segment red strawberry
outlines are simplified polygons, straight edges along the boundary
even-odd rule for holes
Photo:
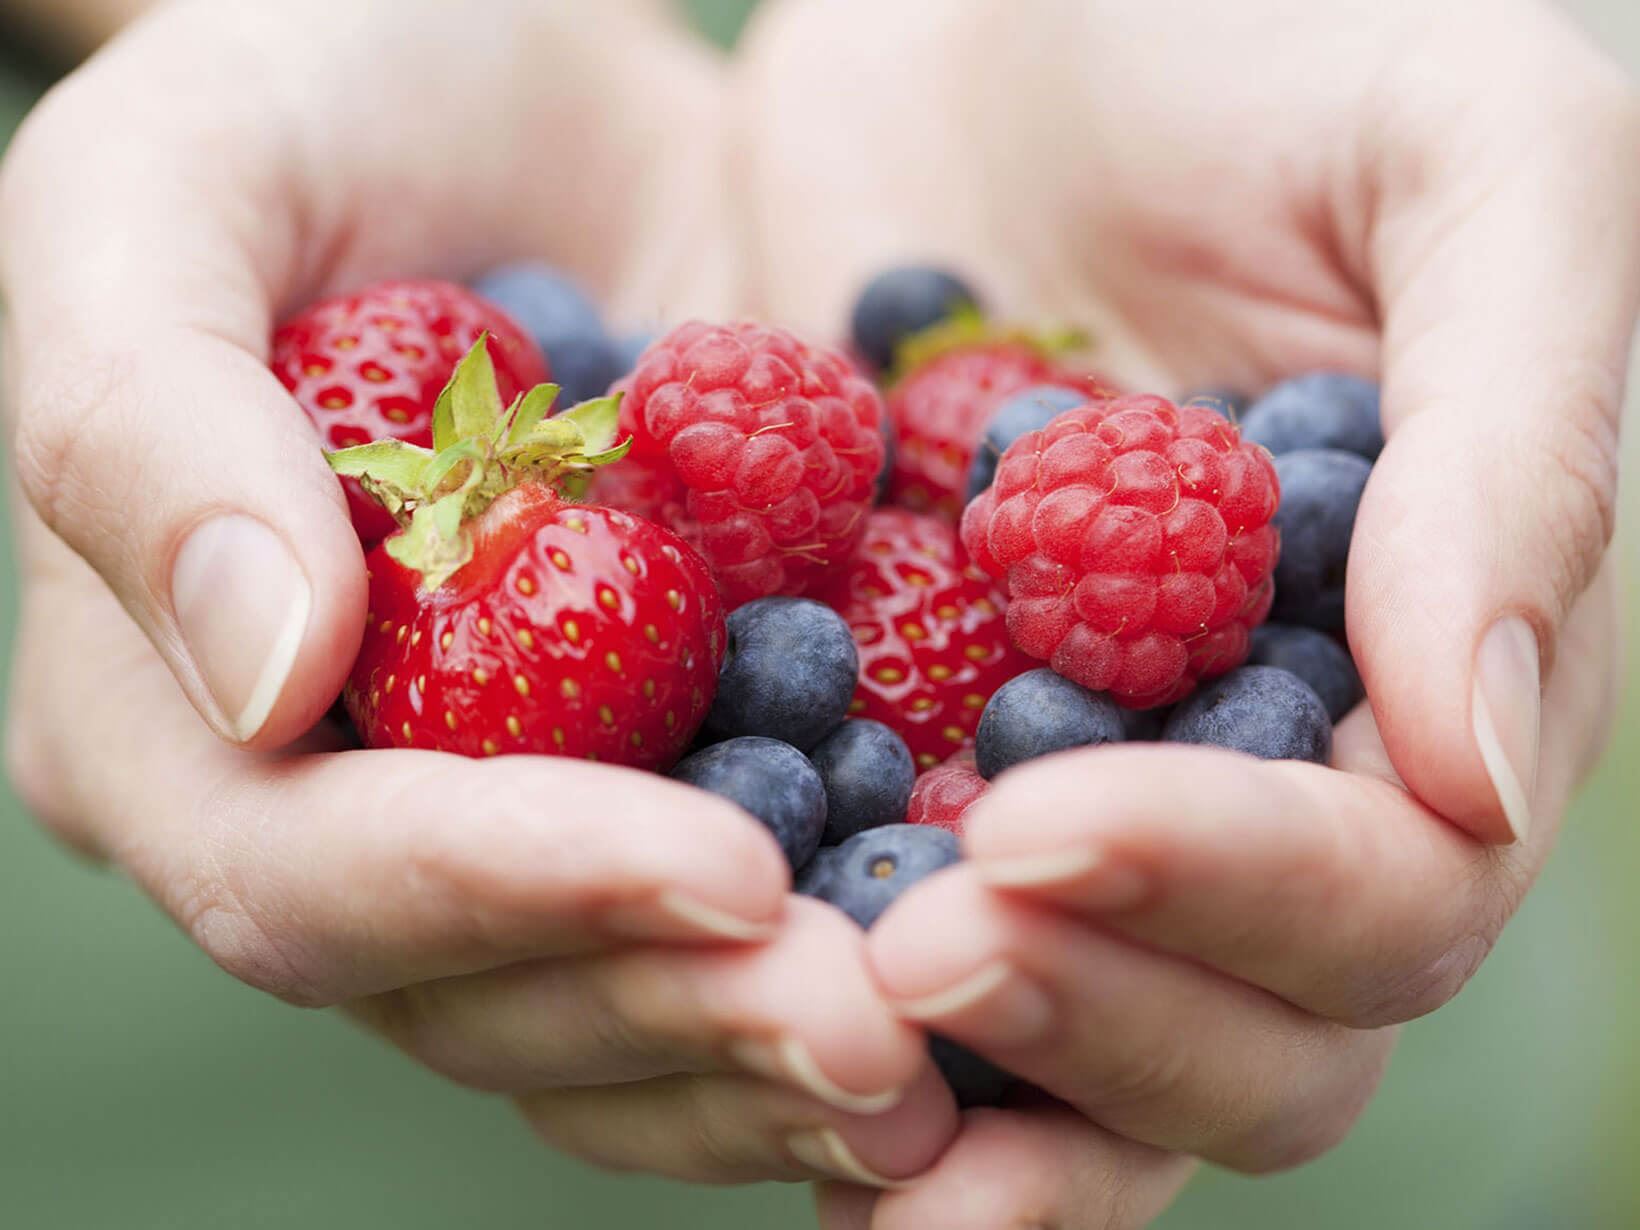
[[[399,439],[424,447],[430,444],[433,407],[457,363],[487,331],[502,397],[508,401],[549,379],[547,364],[536,346],[501,309],[458,285],[434,281],[394,281],[377,284],[355,295],[321,301],[281,324],[272,340],[270,367],[322,433],[326,449],[342,449],[381,439]],[[368,546],[394,530],[394,521],[351,480],[346,481],[350,506],[359,538]]]
[[[554,419],[542,419],[551,392],[530,395],[502,412],[484,347],[476,347],[457,374],[435,420],[436,456],[407,445],[375,444],[333,456],[338,472],[357,475],[401,515],[413,506],[409,526],[370,553],[370,623],[343,699],[368,746],[434,749],[471,756],[525,753],[581,757],[649,769],[669,768],[693,739],[710,706],[727,639],[722,606],[702,560],[671,532],[620,511],[566,501],[536,477],[574,476],[608,458],[618,412],[615,399],[593,402]]]
[[[883,722],[905,738],[919,767],[927,770],[972,743],[983,706],[998,686],[1034,665],[1008,639],[1001,589],[968,562],[953,528],[934,518],[900,509],[877,509],[867,518],[864,538],[845,575],[822,594],[853,629],[860,655],[860,679],[850,713]]]
[[[702,551],[730,608],[765,595],[806,593],[845,563],[858,540],[883,455],[881,399],[871,384],[840,354],[804,344],[785,331],[751,323],[713,325],[693,321],[653,343],[621,388],[627,391],[621,422],[632,438],[632,464],[649,470],[641,481],[648,511],[663,509],[669,523]]]
[[[944,763],[922,773],[915,782],[907,809],[907,823],[931,825],[962,835],[964,818],[968,810],[988,790],[989,784],[978,772],[974,753],[970,750],[959,753]]]

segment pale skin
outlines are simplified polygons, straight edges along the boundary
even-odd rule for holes
[[[0,269],[9,306],[6,373],[22,493],[26,584],[9,752],[14,781],[55,832],[131,874],[230,973],[301,1005],[342,1005],[442,1074],[513,1096],[544,1139],[590,1161],[703,1181],[820,1178],[827,1230],[1142,1227],[1174,1196],[1197,1156],[1250,1172],[1297,1164],[1340,1141],[1373,1092],[1400,1023],[1442,1005],[1476,968],[1550,852],[1562,813],[1610,730],[1618,647],[1609,567],[1617,424],[1640,283],[1637,107],[1629,84],[1548,8],[1524,3],[1218,4],[788,0],[761,16],[733,66],[693,45],[654,4],[496,3],[479,24],[436,2],[267,8],[248,2],[177,4],[141,23],[47,103],[19,139],[0,183]],[[973,816],[968,863],[913,891],[865,941],[827,907],[792,899],[773,843],[734,809],[651,778],[563,762],[331,751],[307,732],[339,688],[365,617],[362,563],[338,492],[301,415],[261,365],[271,322],[312,295],[392,273],[463,275],[525,251],[573,268],[626,317],[766,313],[827,338],[861,278],[881,265],[928,256],[967,270],[1007,308],[1065,316],[1098,330],[1116,375],[1164,391],[1206,381],[1256,384],[1319,365],[1382,373],[1390,444],[1368,488],[1350,566],[1349,635],[1373,699],[1339,728],[1335,771],[1162,746],[1069,755],[1006,776]],[[1058,1101],[959,1117],[921,1054],[925,1026],[993,1055]],[[280,617],[237,612],[233,568],[187,544],[221,513],[284,581]]]

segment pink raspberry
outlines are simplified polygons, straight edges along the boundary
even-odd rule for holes
[[[978,773],[974,751],[968,750],[957,754],[941,764],[921,774],[915,782],[907,810],[907,823],[935,826],[962,835],[964,818],[967,811],[987,790],[990,784]]]
[[[1279,538],[1270,522],[1279,501],[1279,484],[1267,452],[1241,440],[1236,428],[1212,408],[1174,405],[1158,396],[1125,396],[1066,411],[1042,430],[1021,436],[1002,454],[994,486],[967,506],[961,536],[974,562],[1005,584],[1009,633],[1017,647],[1088,689],[1108,692],[1129,708],[1175,703],[1203,680],[1223,674],[1247,659],[1251,631],[1268,616]]]

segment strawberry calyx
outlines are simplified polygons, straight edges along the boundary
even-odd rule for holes
[[[1028,348],[1053,361],[1091,349],[1094,340],[1087,332],[1068,326],[1032,328],[990,322],[973,305],[962,305],[944,319],[904,338],[896,347],[894,363],[884,379],[885,386],[892,387],[918,369],[951,352],[988,347],[1017,346]]]
[[[631,440],[618,442],[620,395],[591,400],[549,418],[560,388],[546,383],[521,394],[509,405],[503,403],[485,334],[461,360],[435,405],[431,450],[397,440],[382,440],[325,454],[332,469],[340,476],[353,478],[396,520],[403,532],[389,538],[384,547],[392,558],[421,574],[427,589],[435,589],[472,558],[474,541],[466,526],[504,493],[525,482],[545,483],[569,498],[581,497],[594,470],[625,457]]]

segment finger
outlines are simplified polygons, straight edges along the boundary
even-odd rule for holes
[[[1520,6],[1486,27],[1486,86],[1442,66],[1475,60],[1472,20],[1432,21],[1421,42],[1399,61],[1364,159],[1374,205],[1364,240],[1365,264],[1382,306],[1385,422],[1391,436],[1361,505],[1349,568],[1348,631],[1391,756],[1403,780],[1436,811],[1486,842],[1524,839],[1535,817],[1542,683],[1555,666],[1560,628],[1597,569],[1613,528],[1619,414],[1640,289],[1640,173],[1630,155],[1640,137],[1640,112],[1630,85],[1547,6]]]
[[[929,1063],[922,1031],[902,1023],[880,998],[866,966],[863,935],[838,913],[806,900],[794,900],[777,934],[767,944],[745,948],[686,951],[649,947],[612,954],[536,962],[404,988],[359,1004],[356,1012],[427,1066],[463,1083],[501,1092],[607,1085],[679,1074],[740,1073],[779,1082],[849,1115],[883,1114],[898,1105]]]
[[[1137,1230],[1148,1225],[1169,1206],[1194,1169],[1190,1159],[1163,1153],[1109,1134],[1074,1113],[1059,1108],[1024,1111],[974,1111],[965,1116],[962,1133],[932,1169],[902,1189],[874,1196],[856,1189],[827,1186],[818,1193],[821,1230],[995,1230],[999,1227],[1052,1227],[1056,1230]]]
[[[885,1189],[923,1172],[938,1158],[958,1126],[949,1095],[932,1066],[928,1066],[896,1109],[875,1117],[850,1116],[790,1090],[750,1076],[683,1075],[600,1088],[554,1090],[527,1095],[518,1101],[528,1121],[548,1143],[593,1164],[616,1170],[642,1170],[696,1183],[738,1183],[830,1179]]]
[[[1265,1172],[1311,1160],[1343,1139],[1378,1083],[1394,1041],[1392,1031],[1361,1032],[1323,1021],[1265,992],[1189,962],[1147,951],[1053,911],[1012,901],[988,889],[968,867],[959,867],[919,885],[872,929],[870,960],[884,993],[903,1016],[964,1045],[1124,1137],[1246,1171]]]

